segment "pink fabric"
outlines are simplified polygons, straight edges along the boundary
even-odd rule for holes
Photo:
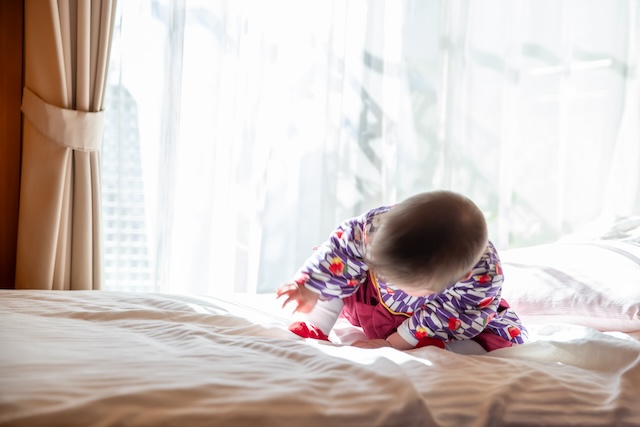
[[[343,299],[344,303],[342,314],[352,325],[361,327],[368,339],[373,339],[380,338],[385,339],[394,332],[401,323],[409,317],[398,315],[394,315],[388,311],[384,305],[379,302],[379,297],[378,292],[369,275],[367,275],[366,282],[361,284],[357,291],[352,295]]]
[[[354,294],[343,299],[344,303],[344,307],[341,315],[349,321],[352,325],[361,327],[368,339],[373,339],[380,338],[385,339],[397,330],[401,323],[405,321],[408,317],[403,315],[395,315],[389,312],[385,306],[380,303],[378,291],[368,274],[367,279]],[[484,331],[472,339],[477,342],[487,351],[491,351],[500,348],[511,347],[513,343],[489,331]],[[510,307],[506,301],[502,300],[497,311],[499,312]]]
[[[487,331],[484,331],[472,339],[482,346],[487,352],[501,348],[512,347],[513,343],[491,332]]]

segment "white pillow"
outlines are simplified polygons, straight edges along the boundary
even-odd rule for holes
[[[577,243],[557,243],[503,251],[500,254],[505,278],[502,296],[514,309],[525,323],[545,323],[556,322],[576,324],[590,327],[603,331],[614,331],[631,332],[640,330],[640,245],[617,241],[593,241]]]

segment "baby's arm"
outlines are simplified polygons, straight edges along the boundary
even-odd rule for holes
[[[398,332],[395,332],[389,336],[386,340],[389,344],[392,347],[399,350],[408,350],[414,348],[416,344],[412,344],[403,339]]]
[[[365,280],[368,268],[364,260],[365,248],[364,226],[371,216],[371,212],[348,220],[342,223],[321,246],[317,248],[310,258],[302,265],[295,282],[312,292],[319,294],[321,299],[331,299],[337,297],[343,298],[354,294],[361,283]]]

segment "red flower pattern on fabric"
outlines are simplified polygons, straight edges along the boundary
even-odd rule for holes
[[[461,327],[462,323],[460,319],[457,319],[453,317],[450,317],[448,321],[448,328],[451,330],[456,330]]]
[[[343,261],[338,257],[334,257],[331,261],[331,263],[329,267],[330,272],[335,275],[338,276],[342,276],[344,273],[344,269],[345,267]]]
[[[512,338],[514,338],[520,335],[521,333],[520,329],[519,328],[514,326],[510,326],[508,329],[509,336]]]
[[[416,330],[415,338],[419,340],[427,337],[428,335],[428,334],[426,329],[422,327],[418,327]]]
[[[488,306],[493,302],[494,298],[492,297],[487,297],[483,299],[478,303],[478,308],[482,309]]]
[[[475,276],[474,278],[477,282],[481,284],[485,284],[491,282],[491,276],[487,274],[483,274],[485,275]]]

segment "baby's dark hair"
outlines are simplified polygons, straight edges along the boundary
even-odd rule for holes
[[[433,191],[416,195],[400,203],[381,216],[379,228],[373,233],[368,249],[367,263],[378,273],[390,281],[439,291],[456,282],[473,268],[481,256],[488,242],[486,221],[480,209],[468,198],[457,193],[446,191]]]

